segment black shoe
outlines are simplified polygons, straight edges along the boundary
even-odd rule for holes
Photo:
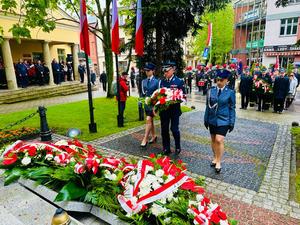
[[[165,150],[167,149],[163,150],[163,154],[166,155],[172,154],[171,153],[171,151],[169,150]]]
[[[216,165],[216,163],[211,162],[210,165],[211,167],[215,167]]]
[[[176,149],[175,152],[176,155],[179,155],[181,151],[181,149]]]
[[[140,144],[141,149],[142,148],[146,148],[148,143],[147,141],[145,145]]]
[[[218,175],[221,171],[221,168],[215,168],[215,171]]]
[[[157,142],[157,135],[156,137],[149,141],[149,144],[152,144]]]

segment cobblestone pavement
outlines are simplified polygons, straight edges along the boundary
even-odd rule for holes
[[[272,151],[278,129],[278,125],[273,124],[242,119],[237,120],[236,129],[226,139],[226,149],[222,166],[222,174],[216,175],[213,169],[209,166],[212,159],[212,155],[210,143],[210,137],[209,133],[202,124],[204,114],[198,111],[193,113],[183,114],[180,122],[182,151],[178,157],[172,155],[173,158],[182,159],[187,165],[188,169],[192,172],[250,189],[257,191],[262,181],[263,175]],[[102,144],[102,146],[135,155],[140,156],[152,153],[161,153],[161,138],[156,145],[148,146],[147,151],[138,147],[143,138],[144,130],[130,134]],[[171,139],[172,151],[174,146]]]

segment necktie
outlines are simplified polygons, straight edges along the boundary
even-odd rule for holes
[[[147,88],[148,88],[150,83],[150,79],[148,79],[147,84]]]
[[[219,97],[221,93],[221,89],[219,89],[218,92],[218,97]]]

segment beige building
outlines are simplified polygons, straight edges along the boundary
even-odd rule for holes
[[[10,28],[20,20],[18,15],[0,13],[0,23],[4,31],[4,40],[1,44],[1,48],[0,55],[3,60],[8,89],[18,89],[14,68],[14,63],[18,62],[19,59],[29,60],[33,61],[39,59],[44,60],[50,71],[50,78],[49,85],[54,85],[51,65],[52,59],[61,60],[65,61],[67,56],[73,56],[73,63],[75,79],[79,81],[79,77],[77,69],[78,65],[79,37],[79,23],[65,20],[59,20],[56,25],[56,29],[47,34],[38,28],[31,29],[31,39],[22,39],[20,44],[17,42],[9,31]],[[54,18],[59,19],[63,18],[74,19],[62,10],[60,9],[52,13]]]

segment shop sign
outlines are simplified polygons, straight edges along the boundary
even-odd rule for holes
[[[292,51],[298,51],[300,50],[300,46],[292,45],[283,45],[279,46],[265,46],[264,48],[264,52],[277,52]]]

